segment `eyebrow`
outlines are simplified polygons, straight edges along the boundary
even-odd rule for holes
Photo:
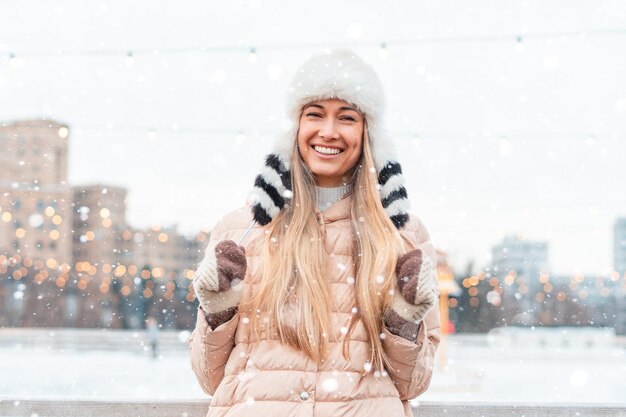
[[[346,111],[346,110],[350,111],[354,111],[358,113],[360,112],[356,109],[356,108],[348,106],[343,106],[339,108],[339,111]],[[326,109],[322,106],[318,104],[313,103],[305,106],[303,109],[304,110],[310,107],[314,107],[324,110]]]

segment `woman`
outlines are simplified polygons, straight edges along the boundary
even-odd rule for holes
[[[408,201],[400,166],[393,157],[391,144],[382,127],[383,103],[382,85],[373,70],[350,51],[341,51],[314,56],[300,68],[287,95],[294,128],[281,137],[255,182],[253,205],[225,216],[213,230],[205,256],[194,277],[194,286],[200,305],[196,327],[190,342],[192,367],[204,391],[213,396],[207,416],[412,416],[407,401],[425,391],[430,382],[439,333],[434,249],[425,228],[416,217],[407,213]],[[236,243],[245,236],[241,246]]]

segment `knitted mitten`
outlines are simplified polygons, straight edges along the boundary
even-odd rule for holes
[[[397,284],[390,307],[384,317],[384,322],[390,332],[411,341],[416,341],[420,322],[430,308],[434,306],[438,298],[435,275],[431,259],[419,249],[415,249],[399,258],[396,267]]]
[[[237,311],[247,265],[245,249],[230,239],[207,247],[205,256],[195,273],[193,281],[194,290],[207,320],[212,329],[231,319]]]

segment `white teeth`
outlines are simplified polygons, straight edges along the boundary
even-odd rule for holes
[[[313,148],[318,152],[329,155],[339,154],[341,151],[338,149],[322,147],[323,146],[314,146]]]

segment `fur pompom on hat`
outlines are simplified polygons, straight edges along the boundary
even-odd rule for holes
[[[339,99],[356,106],[364,115],[380,186],[380,196],[383,207],[396,227],[401,229],[408,220],[407,212],[409,205],[400,164],[396,160],[392,142],[384,127],[383,123],[385,102],[382,84],[375,71],[351,50],[335,50],[330,52],[312,56],[298,70],[288,89],[287,100],[287,113],[292,123],[291,128],[284,132],[275,142],[273,152],[267,156],[261,172],[256,178],[252,195],[252,208],[255,220],[262,225],[268,224],[284,207],[292,196],[290,165],[290,159],[296,143],[299,121],[303,107],[310,102],[331,99]]]

